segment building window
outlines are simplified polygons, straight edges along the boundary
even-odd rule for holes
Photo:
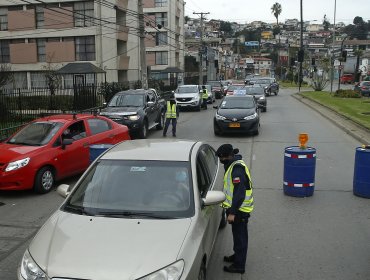
[[[167,45],[168,41],[167,32],[160,32],[156,33],[156,46]]]
[[[31,88],[47,88],[47,80],[44,72],[32,72],[30,73],[31,83]]]
[[[155,16],[156,24],[157,26],[160,25],[164,27],[167,27],[168,24],[167,13],[156,13]]]
[[[0,31],[3,31],[8,29],[8,19],[7,15],[8,11],[7,8],[0,8]]]
[[[168,78],[168,74],[166,73],[156,72],[152,72],[151,74],[151,78],[155,80],[167,80]]]
[[[155,7],[165,7],[169,4],[167,4],[167,0],[155,0]]]
[[[35,12],[36,14],[36,28],[43,28],[44,26],[44,7],[42,6],[36,6]]]
[[[76,60],[79,61],[93,61],[96,59],[95,56],[95,37],[93,36],[86,36],[84,37],[76,37],[75,40],[75,50]]]
[[[156,65],[167,65],[168,63],[168,52],[157,52],[155,53]]]
[[[10,55],[9,44],[9,40],[0,40],[0,63],[9,63],[10,61]]]
[[[73,10],[74,18],[74,23],[75,27],[86,27],[93,26],[94,22],[94,2],[77,2],[75,3],[74,4],[74,12]]]
[[[45,47],[46,43],[46,39],[44,38],[40,38],[36,40],[37,48],[38,63],[39,62],[45,62],[46,60],[46,51]]]

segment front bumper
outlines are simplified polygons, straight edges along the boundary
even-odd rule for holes
[[[117,123],[127,126],[130,132],[133,132],[140,131],[140,130],[142,127],[142,121],[141,119],[134,121],[127,120],[120,118],[109,118],[112,120],[116,122]]]
[[[194,100],[185,102],[177,101],[177,106],[185,108],[192,108],[199,107],[201,100],[202,99],[200,99],[196,101]]]
[[[244,132],[251,132],[256,131],[258,130],[259,122],[259,117],[256,118],[252,120],[239,120],[235,122],[229,121],[231,120],[220,120],[214,119],[214,123],[215,129],[221,132],[233,133],[233,132],[237,133]],[[230,127],[230,125],[237,123],[241,126],[239,127]]]
[[[28,167],[25,167],[18,170],[16,170],[8,172],[0,171],[0,190],[20,190],[31,189],[33,188],[34,180],[34,174],[36,173],[29,173],[31,172],[24,169]]]

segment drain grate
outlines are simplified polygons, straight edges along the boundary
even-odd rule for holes
[[[0,201],[0,206],[4,206],[6,204],[1,202]]]

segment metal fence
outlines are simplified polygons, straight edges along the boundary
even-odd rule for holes
[[[34,119],[50,115],[66,113],[93,113],[99,111],[102,107],[104,102],[109,102],[115,93],[132,88],[140,88],[142,83],[136,82],[130,83],[105,83],[97,85],[86,85],[76,86],[72,89],[64,89],[60,88],[51,90],[49,89],[7,89],[0,90],[0,141],[8,137],[26,123]],[[167,100],[171,91],[162,92],[159,88],[158,91]]]

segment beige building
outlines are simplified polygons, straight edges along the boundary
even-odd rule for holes
[[[83,83],[90,83],[102,81],[134,81],[140,78],[138,0],[131,1],[125,0],[98,1],[88,0],[46,0],[40,1],[0,0],[0,63],[10,64],[12,70],[15,74],[13,86],[18,87],[46,87],[45,71],[56,70],[69,63],[88,62],[106,71],[106,76],[90,74],[84,75],[82,79]],[[184,2],[180,0],[142,0],[145,14],[147,63],[154,74],[169,67],[184,68],[184,27]],[[69,87],[77,80],[81,81],[77,75],[68,75],[63,80],[64,86]]]

